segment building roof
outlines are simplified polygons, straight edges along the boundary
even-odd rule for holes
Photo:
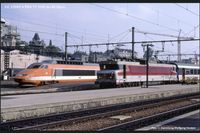
[[[1,23],[3,23],[9,25],[9,22],[7,21],[3,18],[1,18]]]
[[[1,23],[5,23],[6,22],[4,18],[1,18]]]

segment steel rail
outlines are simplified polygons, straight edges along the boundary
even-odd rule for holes
[[[122,123],[108,127],[103,128],[96,131],[114,130],[125,130],[130,129],[134,130],[143,126],[146,126],[156,122],[159,121],[164,118],[165,119],[167,119],[178,114],[178,115],[189,112],[192,110],[196,110],[200,108],[200,103],[194,103],[194,104],[182,107],[175,109],[160,113],[149,116],[144,117],[134,120],[123,123]]]

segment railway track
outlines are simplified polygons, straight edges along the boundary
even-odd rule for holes
[[[111,130],[120,129],[122,130],[127,129],[131,129],[129,128],[135,129],[142,125],[142,126],[147,125],[153,122],[160,120],[163,118],[173,117],[175,115],[183,113],[194,110],[200,108],[200,103],[198,103],[198,100],[194,100],[200,98],[200,93],[193,93],[195,94],[190,94],[170,97],[166,98],[159,99],[155,99],[150,101],[143,101],[132,103],[123,104],[104,107],[87,110],[58,114],[56,114],[40,117],[8,122],[1,123],[1,130],[100,130],[98,131],[107,130]],[[125,120],[120,120],[114,117],[119,116],[119,115],[128,116]],[[172,113],[174,115],[168,115]]]
[[[147,126],[160,121],[172,118],[173,117],[182,114],[195,110],[199,109],[200,107],[200,103],[193,103],[195,104],[188,105],[174,109],[158,113],[158,114],[147,115],[143,117],[126,122],[114,125],[99,129],[98,131],[111,130],[134,130],[144,126]]]

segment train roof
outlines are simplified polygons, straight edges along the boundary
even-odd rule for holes
[[[181,63],[175,63],[178,67],[179,68],[185,68],[196,69],[200,69],[200,66],[195,64],[191,64]]]
[[[138,64],[139,66],[140,62],[136,62],[124,61],[110,60],[106,61],[102,61],[98,64]]]
[[[147,65],[143,62],[139,62],[127,61],[115,61],[111,60],[109,61],[103,61],[99,63],[102,64],[114,64],[125,65],[123,64],[130,65]],[[173,65],[175,64],[169,64],[159,63],[153,62],[149,62],[149,65],[154,66],[161,66],[166,67],[164,66],[168,67]]]
[[[83,62],[74,60],[66,60],[68,61],[62,60],[45,60],[40,63],[45,64],[72,64],[79,65],[83,65]]]
[[[67,62],[63,60],[45,60],[39,63],[42,64],[56,64],[71,65],[77,65],[92,66],[97,66],[100,64],[94,63],[84,63],[80,61],[74,60],[67,60]]]

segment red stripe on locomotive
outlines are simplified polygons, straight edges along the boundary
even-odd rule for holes
[[[151,75],[176,75],[176,72],[172,70],[174,69],[172,67],[168,67],[164,66],[166,67],[156,66],[149,66],[149,70],[148,74]],[[139,66],[127,65],[126,75],[128,76],[135,75],[146,75],[146,66]],[[123,76],[123,70],[122,72],[118,72],[119,77],[120,76]]]

